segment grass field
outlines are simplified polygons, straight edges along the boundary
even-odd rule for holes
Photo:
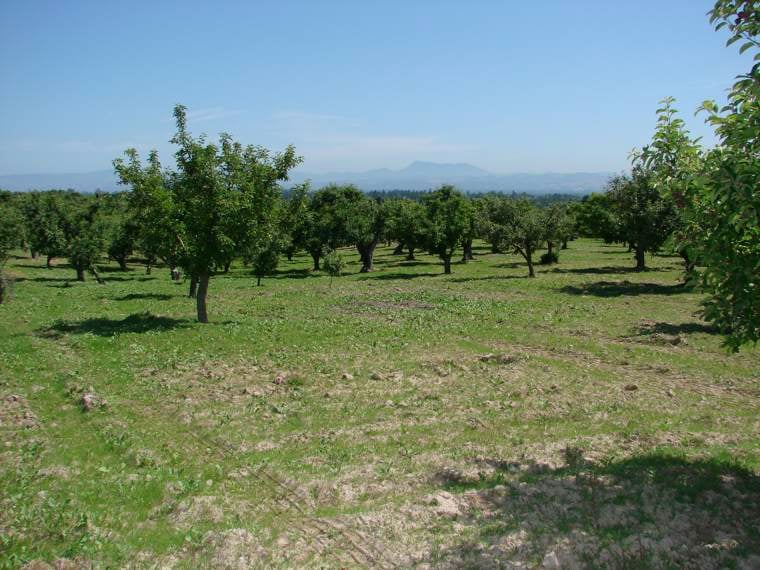
[[[538,278],[529,280],[521,258],[476,249],[476,259],[444,276],[435,258],[421,255],[411,263],[380,248],[374,273],[358,274],[358,258],[350,251],[349,275],[334,280],[309,270],[310,258],[299,256],[257,287],[245,267],[212,279],[209,296],[210,325],[197,325],[186,283],[171,282],[167,269],[118,271],[115,265],[102,270],[108,284],[78,283],[65,263],[46,270],[43,261],[17,257],[7,267],[16,280],[12,303],[0,307],[0,567],[73,567],[383,567],[760,567],[760,348],[729,355],[721,346],[721,337],[696,316],[702,294],[679,287],[679,259],[656,256],[645,273],[632,273],[633,258],[623,248],[581,239],[562,252],[559,265],[537,268]]]

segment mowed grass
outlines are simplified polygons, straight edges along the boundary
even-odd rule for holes
[[[239,266],[212,279],[209,296],[210,325],[198,325],[185,282],[172,282],[165,267],[148,276],[138,264],[125,273],[104,264],[105,286],[79,282],[63,262],[48,271],[41,260],[17,257],[7,267],[16,280],[12,303],[0,306],[0,488],[0,566],[21,567],[28,562],[103,567],[498,567],[513,564],[612,567],[751,567],[760,561],[760,351],[754,347],[733,355],[721,348],[722,337],[697,317],[702,293],[678,286],[682,269],[677,257],[650,257],[648,272],[632,273],[633,260],[624,248],[579,239],[561,254],[558,265],[537,267],[537,279],[529,279],[521,258],[476,248],[476,261],[454,265],[452,275],[444,276],[437,260],[424,254],[409,262],[379,247],[375,273],[359,274],[358,256],[347,248],[348,274],[334,280],[310,269],[310,257],[298,256],[257,287],[249,269]],[[86,412],[80,403],[83,393],[104,404]]]

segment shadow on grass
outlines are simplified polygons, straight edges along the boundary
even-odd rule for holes
[[[163,294],[153,293],[131,293],[123,296],[114,298],[111,300],[118,301],[143,300],[163,300],[161,301],[169,300],[176,297],[176,295]]]
[[[668,295],[688,293],[692,290],[679,284],[671,285],[666,285],[654,283],[636,283],[625,280],[617,282],[609,281],[603,281],[577,286],[566,286],[559,289],[560,292],[573,295],[590,295],[600,297],[611,297],[644,295],[649,294]]]
[[[370,273],[365,273],[356,279],[360,281],[369,280],[407,280],[425,277],[435,277],[443,275],[443,272],[437,273],[405,273],[397,272],[393,273],[379,272],[372,272]]]
[[[528,280],[529,278],[527,272],[523,275],[491,275],[479,277],[458,277],[448,280],[455,283],[461,283],[479,281],[506,280],[519,279],[523,279]]]
[[[124,274],[136,271],[138,268],[128,266],[127,269],[121,269],[120,267],[110,266],[98,266],[98,270],[101,274],[106,273],[124,273]]]
[[[465,516],[458,518],[472,538],[434,553],[432,563],[447,567],[537,567],[568,568],[594,567],[611,568],[689,567],[693,568],[752,567],[760,550],[760,481],[757,474],[729,460],[717,459],[691,460],[662,451],[611,462],[598,463],[585,459],[581,450],[571,448],[565,451],[565,464],[559,467],[534,463],[514,463],[491,460],[478,460],[479,477],[467,477],[451,471],[438,472],[433,481],[453,495],[442,500],[454,502]]]
[[[635,329],[635,334],[640,335],[647,335],[658,334],[673,335],[700,333],[716,335],[720,333],[719,329],[714,326],[706,324],[693,322],[676,324],[661,322],[651,323],[643,324]]]
[[[309,267],[304,269],[299,269],[281,270],[275,271],[272,277],[280,279],[286,279],[290,278],[294,279],[315,278],[327,275],[321,271],[315,271]],[[255,279],[254,275],[250,275],[251,279]]]
[[[562,268],[555,268],[551,270],[554,273],[588,274],[613,274],[636,273],[646,273],[655,272],[672,271],[672,268],[648,268],[644,271],[637,271],[635,267],[621,267],[605,266],[603,267],[581,268],[566,269]]]
[[[48,338],[56,338],[66,334],[92,334],[107,337],[118,334],[131,333],[137,333],[160,332],[190,326],[187,320],[158,316],[145,312],[132,314],[123,319],[93,318],[75,322],[57,321],[48,327],[39,330],[38,335]]]
[[[527,269],[527,264],[524,262],[505,262],[497,264],[493,266],[497,268],[516,269],[521,267]]]

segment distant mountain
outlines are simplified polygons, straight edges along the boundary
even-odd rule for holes
[[[110,192],[125,188],[118,184],[118,180],[113,171],[105,170],[83,173],[39,174],[0,175],[0,189],[20,191],[60,189],[72,189],[82,192],[92,192],[99,190]]]
[[[495,174],[466,163],[438,163],[417,161],[399,170],[383,168],[360,172],[334,172],[325,174],[296,172],[286,185],[300,183],[308,179],[312,181],[312,187],[317,188],[330,183],[353,184],[366,191],[379,190],[430,190],[445,184],[451,184],[466,192],[523,192],[533,194],[560,193],[583,194],[601,190],[612,173],[606,172],[575,173],[505,174]],[[0,188],[17,191],[56,189],[73,189],[85,192],[91,192],[99,189],[103,191],[115,191],[123,188],[112,171],[105,170],[87,173],[6,175],[0,176]]]
[[[463,163],[455,163],[414,162],[401,170],[380,169],[361,172],[335,172],[323,174],[312,174],[297,172],[291,178],[292,183],[301,183],[309,178],[315,188],[331,183],[344,184],[354,184],[365,191],[402,189],[407,190],[424,190],[433,189],[443,184],[451,184],[466,192],[483,192],[487,191],[510,192],[514,191],[534,194],[559,193],[585,194],[602,189],[612,174],[608,172],[570,173],[549,173],[531,174],[527,173],[505,174],[494,174],[475,166]]]

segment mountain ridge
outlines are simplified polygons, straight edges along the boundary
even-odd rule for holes
[[[310,180],[313,188],[317,188],[329,184],[353,184],[365,191],[382,190],[431,190],[443,184],[451,184],[466,192],[524,192],[533,194],[552,193],[583,194],[601,190],[613,172],[556,172],[496,174],[467,163],[439,163],[427,161],[414,161],[405,167],[397,170],[381,168],[357,172],[336,172],[320,173],[294,172],[285,186],[290,186]],[[0,188],[15,191],[58,189],[72,189],[84,192],[100,190],[110,192],[124,189],[113,172],[108,169],[90,172],[66,173],[0,175]]]

